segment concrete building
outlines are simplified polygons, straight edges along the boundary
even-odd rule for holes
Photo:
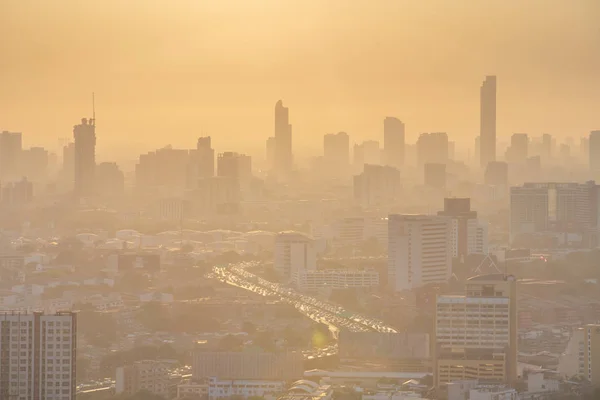
[[[529,145],[529,138],[527,134],[521,133],[516,133],[511,136],[511,143],[509,147],[506,152],[506,159],[508,162],[521,164],[526,162],[529,153],[528,149]]]
[[[104,196],[122,196],[125,191],[125,178],[123,172],[115,162],[105,162],[97,164],[96,168],[96,190],[99,195]]]
[[[501,161],[495,161],[493,162],[489,162],[485,168],[484,179],[485,184],[495,186],[499,185],[508,186],[508,163]]]
[[[17,179],[21,177],[21,164],[22,142],[22,134],[19,132],[12,132],[4,131],[0,133],[0,181],[11,180]]]
[[[583,245],[594,248],[598,245],[599,212],[600,198],[599,193],[600,187],[593,181],[582,184],[574,183],[527,183],[519,187],[511,187],[510,192],[510,239],[512,243],[518,235],[534,234],[546,232],[575,233],[581,234]]]
[[[426,163],[423,165],[424,177],[424,185],[432,188],[439,189],[445,189],[446,185],[446,165],[442,163]]]
[[[590,132],[588,143],[587,145],[589,150],[589,162],[590,170],[594,176],[594,177],[600,173],[600,130]]]
[[[5,207],[16,207],[25,205],[31,202],[33,195],[33,184],[24,177],[21,181],[8,183],[1,186],[1,195],[0,204]]]
[[[191,211],[195,216],[220,215],[230,215],[238,213],[240,209],[241,195],[241,189],[239,179],[228,177],[213,177],[211,178],[200,178],[195,189],[186,192],[186,198],[190,203],[191,207]]]
[[[299,352],[277,352],[247,351],[231,352],[209,351],[200,349],[194,352],[192,362],[192,378],[196,381],[213,377],[219,377],[219,379],[274,380],[290,381],[301,377],[303,372],[303,355]]]
[[[297,287],[301,290],[314,292],[323,289],[347,289],[351,288],[370,289],[376,289],[379,285],[379,273],[373,269],[360,270],[342,269],[328,269],[326,270],[301,270],[295,275],[294,282]]]
[[[403,166],[405,158],[405,126],[403,122],[394,117],[386,117],[384,120],[384,143],[383,147],[384,155],[384,164],[395,168],[399,168]]]
[[[343,178],[349,175],[350,158],[349,135],[343,131],[336,134],[328,134],[324,135],[324,154],[323,158],[324,168],[320,173],[330,174],[330,178]]]
[[[354,198],[357,204],[364,208],[391,206],[395,204],[400,198],[401,190],[400,171],[392,167],[366,164],[362,173],[358,175],[354,176],[353,184]]]
[[[0,354],[2,370],[2,379],[0,379],[0,399],[30,400],[40,399],[53,400],[76,400],[76,357],[77,329],[76,314],[68,312],[49,315],[38,313],[29,314],[19,313],[0,313]]]
[[[74,143],[74,186],[75,196],[82,197],[93,195],[95,191],[95,172],[96,166],[95,153],[96,143],[95,120],[83,118],[80,125],[75,125],[73,129]]]
[[[285,389],[286,385],[284,381],[258,380],[249,380],[243,379],[225,380],[214,377],[210,377],[208,385],[208,400],[230,399],[235,396],[245,399],[252,397],[259,397],[264,398],[264,396],[275,395],[282,393]]]
[[[135,168],[135,182],[136,188],[143,189],[148,189],[161,190],[172,195],[174,191],[178,194],[183,192],[187,187],[189,179],[188,172],[190,162],[189,151],[184,149],[174,149],[168,146],[145,154],[141,154]]]
[[[38,181],[43,181],[47,178],[49,163],[49,154],[47,150],[42,147],[33,147],[21,151],[20,162],[20,171],[22,176],[26,176],[29,180]]]
[[[281,99],[275,104],[274,132],[275,142],[275,170],[281,175],[287,174],[292,170],[293,164],[292,137],[292,127],[289,121],[289,109],[283,106]]]
[[[283,277],[294,280],[296,276],[299,272],[316,270],[316,253],[314,245],[314,239],[300,232],[288,231],[278,233],[275,240],[274,268]]]
[[[452,253],[454,258],[463,259],[469,255],[474,254],[488,254],[488,224],[477,219],[477,212],[470,209],[470,198],[444,198],[444,211],[438,212],[438,216],[442,216],[450,218],[452,222]]]
[[[465,296],[452,296],[448,295],[438,296],[436,304],[435,344],[434,348],[436,364],[435,374],[436,386],[440,387],[454,381],[477,379],[514,384],[517,378],[517,309],[516,278],[501,274],[475,276],[467,281]]]
[[[480,89],[480,144],[479,148],[480,160],[480,164],[481,168],[486,168],[489,163],[496,161],[496,89],[497,83],[496,76],[486,76],[486,77]]]
[[[452,242],[451,238],[452,230],[451,220],[444,217],[421,215],[389,215],[388,220],[388,283],[393,291],[409,290],[429,284],[444,283],[448,281],[452,273]]]
[[[359,144],[355,144],[353,150],[353,158],[354,170],[358,172],[358,173],[362,172],[365,164],[377,165],[381,165],[381,151],[379,146],[379,142],[372,140],[368,140],[370,141],[365,141]]]
[[[252,164],[251,157],[247,155],[234,152],[226,152],[218,155],[217,162],[217,176],[235,179],[241,182],[248,181],[252,176]]]
[[[169,377],[169,371],[163,363],[153,360],[136,361],[132,365],[126,366],[118,367],[116,371],[116,379],[115,390],[116,394],[134,394],[142,391],[146,391],[156,395],[166,397],[168,395]]]
[[[418,165],[422,166],[428,163],[441,164],[445,164],[448,162],[449,146],[448,135],[444,132],[435,132],[433,133],[422,133],[419,137],[416,144],[417,148],[417,157]]]

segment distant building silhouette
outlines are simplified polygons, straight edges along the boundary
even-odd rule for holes
[[[482,168],[485,168],[489,162],[496,161],[496,89],[497,85],[496,76],[487,76],[480,89],[480,164]]]
[[[75,195],[79,197],[92,195],[95,189],[95,170],[96,166],[95,157],[96,138],[95,129],[95,120],[83,118],[80,125],[75,125],[73,130],[74,138],[74,187]]]
[[[27,176],[30,180],[37,181],[44,180],[47,176],[49,161],[49,155],[47,150],[41,147],[33,147],[22,151],[21,156],[21,167],[20,169],[23,176]]]
[[[7,180],[13,180],[19,178],[21,174],[20,173],[22,148],[22,134],[19,132],[12,132],[4,131],[0,133],[0,180],[4,181]]]
[[[12,207],[25,205],[31,201],[33,197],[33,184],[24,177],[21,181],[13,182],[2,185],[1,192],[1,202],[3,206]]]
[[[162,188],[170,191],[174,190],[182,193],[187,186],[189,179],[187,173],[189,166],[189,151],[182,149],[174,149],[170,147],[167,147],[140,155],[138,164],[135,169],[135,182],[136,188]]]
[[[373,165],[365,164],[364,170],[361,174],[354,176],[353,185],[354,197],[357,204],[364,208],[382,206],[389,206],[400,200],[401,184],[400,175],[400,171],[394,167],[388,166]]]
[[[423,168],[424,168],[424,182],[425,186],[427,186],[438,189],[444,189],[446,186],[446,164],[440,163],[426,163]]]
[[[349,161],[350,157],[349,138],[348,134],[344,132],[340,132],[336,134],[328,134],[324,135],[324,156],[323,161],[325,170],[321,172],[331,174],[331,177],[339,178],[349,174]]]
[[[513,163],[524,163],[527,158],[529,153],[528,149],[529,145],[529,138],[527,134],[521,133],[516,133],[511,136],[511,143],[509,147],[506,152],[506,161]]]
[[[501,185],[508,186],[508,165],[506,162],[498,161],[494,161],[487,164],[485,171],[484,180],[486,184],[491,185]]]
[[[596,174],[600,173],[600,130],[596,130],[591,132],[589,136],[588,146],[589,150],[589,161],[590,169],[592,173]]]
[[[421,166],[427,163],[437,163],[446,164],[448,160],[449,148],[449,143],[447,134],[443,132],[437,132],[433,133],[422,133],[417,140],[417,157],[418,165]]]
[[[281,99],[276,103],[275,110],[275,135],[275,168],[279,174],[288,174],[292,169],[293,163],[292,140],[292,127],[289,122],[289,109],[283,106]]]
[[[384,120],[384,164],[398,168],[399,168],[404,164],[405,156],[405,126],[403,122],[394,117],[386,117]]]
[[[381,151],[379,146],[379,142],[372,140],[368,140],[370,141],[365,141],[360,144],[355,144],[353,148],[353,158],[354,170],[358,171],[359,173],[363,171],[363,166],[366,164],[378,165],[382,164],[381,161]]]
[[[269,137],[266,142],[266,159],[268,168],[271,169],[275,168],[276,150],[276,141],[275,137]]]
[[[217,164],[217,175],[220,177],[227,177],[236,179],[241,182],[248,181],[252,175],[252,167],[251,156],[234,152],[225,152],[218,155]]]
[[[98,164],[96,167],[96,189],[98,194],[102,196],[121,196],[124,194],[125,186],[125,181],[124,174],[115,162],[104,162]]]

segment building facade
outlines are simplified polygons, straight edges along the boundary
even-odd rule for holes
[[[445,217],[421,215],[389,215],[388,220],[388,283],[393,291],[409,290],[429,284],[446,283],[452,274],[452,242],[451,235],[452,229],[451,220]]]
[[[0,313],[0,399],[31,400],[74,400],[76,396],[76,357],[77,329],[76,314],[68,312],[54,314],[35,313],[31,314],[17,313]]]
[[[118,367],[116,371],[116,377],[115,392],[118,394],[133,394],[144,391],[160,396],[166,397],[168,395],[169,377],[169,371],[163,363],[153,360],[144,360],[135,362],[131,365],[127,366]]]

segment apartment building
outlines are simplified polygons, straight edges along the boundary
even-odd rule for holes
[[[76,345],[77,331],[76,314],[69,312],[62,312],[54,314],[10,312],[0,314],[0,399],[21,400],[74,400],[76,395]]]
[[[116,373],[116,381],[115,390],[117,394],[125,393],[128,394],[134,394],[140,391],[146,391],[156,395],[166,397],[168,393],[169,372],[165,365],[159,361],[151,360],[136,361],[132,365],[126,366],[118,367]]]

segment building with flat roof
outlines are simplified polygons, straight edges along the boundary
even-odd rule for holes
[[[132,365],[118,367],[116,371],[116,383],[115,388],[116,394],[134,394],[143,390],[159,396],[166,397],[168,393],[169,373],[167,366],[158,361],[152,360],[135,361]]]
[[[0,376],[0,399],[31,400],[39,399],[54,400],[76,400],[76,367],[77,321],[76,314],[69,312],[61,312],[54,314],[9,312],[0,314],[0,363],[1,367]]]

